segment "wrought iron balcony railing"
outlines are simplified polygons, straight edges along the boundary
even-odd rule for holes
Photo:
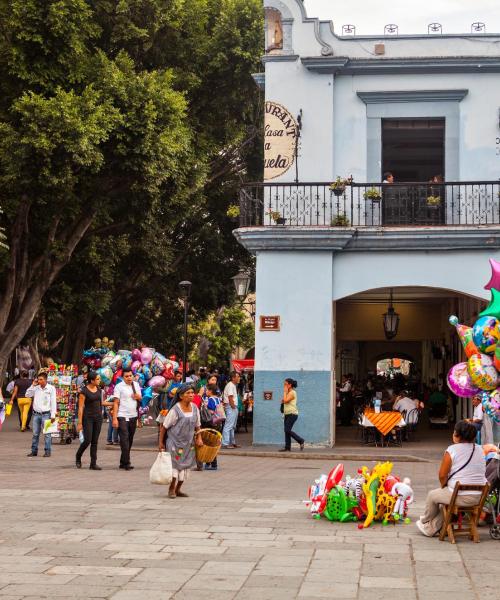
[[[385,227],[394,226],[429,226],[500,225],[500,181],[467,182],[382,184],[378,183],[352,183],[341,189],[331,189],[330,183],[253,183],[244,185],[240,191],[240,227],[265,226],[278,224],[293,226]]]

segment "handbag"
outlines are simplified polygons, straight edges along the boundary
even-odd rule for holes
[[[200,410],[200,419],[203,426],[209,426],[213,421],[212,410],[211,412],[203,401]]]
[[[285,403],[281,402],[280,407],[280,411],[283,415],[284,413],[284,404]]]
[[[172,480],[172,467],[171,456],[169,452],[159,452],[157,457],[150,470],[150,483],[161,485],[169,485]]]

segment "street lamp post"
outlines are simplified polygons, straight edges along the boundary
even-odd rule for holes
[[[186,380],[187,351],[188,320],[189,298],[192,285],[190,281],[181,281],[179,284],[180,292],[184,305],[184,321],[183,344],[183,362],[182,381],[185,382]]]
[[[232,279],[234,283],[236,294],[240,302],[241,307],[255,320],[255,303],[251,302],[245,302],[249,292],[251,277],[248,271],[241,269],[240,270],[237,275],[235,275]],[[250,305],[250,310],[245,307],[245,305]]]

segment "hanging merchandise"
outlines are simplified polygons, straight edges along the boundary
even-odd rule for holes
[[[48,367],[48,383],[54,385],[56,392],[56,398],[57,408],[56,417],[58,428],[58,433],[52,433],[52,438],[59,438],[61,444],[70,444],[76,437],[77,401],[78,393],[76,379],[78,372],[78,367],[74,365],[53,364]]]

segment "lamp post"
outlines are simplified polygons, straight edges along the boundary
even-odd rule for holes
[[[390,291],[390,295],[389,306],[387,312],[382,315],[383,320],[384,332],[386,339],[390,340],[396,337],[398,330],[400,318],[399,314],[394,310],[393,305],[393,290],[391,287]]]
[[[190,281],[181,281],[179,284],[180,294],[184,304],[184,321],[183,344],[183,364],[182,381],[185,382],[186,380],[187,351],[188,318],[189,300],[191,288],[192,285]]]
[[[249,292],[251,277],[248,271],[241,269],[236,276],[232,277],[235,288],[236,294],[240,302],[241,307],[255,320],[255,302],[245,302]],[[250,310],[244,306],[247,305],[250,307]]]

